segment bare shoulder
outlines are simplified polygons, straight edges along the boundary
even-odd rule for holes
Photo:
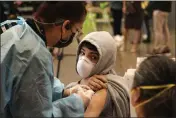
[[[91,101],[99,103],[104,103],[106,101],[107,93],[107,89],[102,89],[96,92],[95,93],[92,98]]]
[[[98,117],[102,111],[104,107],[106,100],[107,94],[107,90],[105,89],[104,89],[97,91],[92,97],[92,98],[85,112],[84,116],[87,117]]]

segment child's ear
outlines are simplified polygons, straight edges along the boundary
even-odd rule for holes
[[[133,106],[136,106],[138,103],[140,99],[140,88],[135,88],[132,93],[131,96],[131,101]]]

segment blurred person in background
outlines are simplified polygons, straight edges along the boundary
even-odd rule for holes
[[[17,9],[18,4],[15,3],[17,2],[11,1],[0,1],[0,10],[1,8],[0,13],[1,11],[0,23],[8,19],[13,19],[17,18],[17,14],[19,13]]]
[[[148,7],[150,1],[143,1],[141,4],[144,12],[144,16],[143,27],[144,32],[143,33],[143,37],[142,35],[143,39],[143,43],[150,43],[151,41],[151,34],[150,30],[149,21],[152,17],[150,11],[147,11],[147,7]]]
[[[136,70],[134,79],[133,84],[131,96],[132,105],[134,106],[138,117],[176,117],[176,62],[169,58],[165,56],[151,56],[144,60],[139,66]]]
[[[99,7],[95,6],[94,6],[93,2],[94,3],[93,1],[87,1],[87,3],[86,8],[88,13],[87,14],[85,21],[83,25],[83,31],[82,29],[83,33],[84,36],[90,33],[90,32],[97,31],[96,22],[97,13],[101,13],[101,9]]]
[[[133,29],[134,31],[133,38],[131,44],[132,42],[132,46],[130,51],[133,52],[137,52],[138,46],[140,42],[141,36],[141,30],[143,19],[143,11],[141,7],[141,1],[123,1],[123,9],[122,7],[123,12],[125,15],[125,26],[124,35],[125,49],[126,47],[127,36],[129,36],[129,30]]]
[[[173,2],[169,1],[151,1],[147,9],[149,9],[153,11],[153,25],[154,37],[154,41],[153,54],[164,54],[166,53],[170,55],[171,54],[170,51],[169,44],[167,43],[169,43],[171,39],[169,30],[168,25],[168,18],[169,14],[171,11],[171,3]]]
[[[121,1],[112,1],[108,4],[110,4],[110,8],[113,19],[112,27],[113,27],[114,38],[118,44],[118,47],[120,51],[124,51],[125,46],[124,43],[124,36],[121,34],[123,34],[122,31],[123,28],[121,27],[123,26],[122,23],[123,12],[122,11],[123,2]]]
[[[118,35],[122,35],[121,30],[121,25],[123,13],[122,12],[122,1],[111,1],[110,4],[111,11],[114,22],[113,20],[113,28],[114,36]]]
[[[7,15],[3,12],[5,12],[5,9],[2,3],[0,1],[0,23],[6,20],[7,20]]]

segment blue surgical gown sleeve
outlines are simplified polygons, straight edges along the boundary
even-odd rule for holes
[[[58,82],[57,86],[54,87],[55,90],[53,90],[53,77],[51,65],[47,64],[52,64],[49,60],[46,55],[42,54],[42,52],[39,52],[40,55],[37,54],[33,56],[33,57],[21,78],[21,80],[18,84],[17,86],[18,88],[15,93],[14,96],[12,108],[13,115],[18,117],[19,116],[27,117],[31,116],[42,117],[51,117],[52,115],[55,117],[83,117],[84,110],[82,101],[79,96],[75,95],[70,96],[65,98],[62,98],[63,85],[61,82]],[[53,103],[53,92],[57,97]],[[59,96],[57,96],[58,93]]]
[[[62,83],[61,82],[58,78],[54,77],[54,81],[53,90],[53,101],[58,100],[56,99],[61,98],[64,96],[62,95],[64,88],[64,84]]]
[[[28,27],[24,34],[20,40],[14,42],[14,43],[10,48],[7,53],[4,57],[3,61],[1,61],[1,75],[0,84],[2,85],[0,91],[1,94],[0,99],[0,114],[8,116],[8,118],[31,117],[53,117],[51,116],[58,117],[84,117],[84,107],[82,99],[78,95],[74,94],[66,98],[62,98],[63,85],[60,81],[54,88],[54,82],[52,60],[52,56],[46,48],[39,37]],[[12,37],[9,29],[7,36],[5,32],[2,37],[1,35],[1,40],[10,42],[11,38],[17,38],[13,36]],[[1,47],[1,51],[6,49]],[[9,38],[7,41],[7,37]],[[3,45],[5,45],[5,41]],[[52,96],[56,96],[55,98]]]
[[[63,82],[62,84],[59,79],[55,78],[54,79],[54,87],[53,102],[54,100],[53,105],[53,115],[56,117],[63,117],[61,116],[68,117],[83,117],[84,109],[82,108],[82,104],[83,103],[79,104],[81,100],[80,97],[75,94],[72,94],[71,96],[58,100],[56,100],[60,97],[62,97],[62,92],[64,88]],[[75,112],[69,112],[73,110]],[[71,101],[72,105],[70,103]],[[74,102],[74,106],[73,104]]]

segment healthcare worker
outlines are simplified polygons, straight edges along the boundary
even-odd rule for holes
[[[33,19],[28,19],[25,21],[22,17],[16,20],[6,21],[1,24],[1,67],[0,90],[0,118],[29,117],[80,117],[84,116],[84,109],[88,104],[90,100],[93,93],[89,91],[89,86],[81,86],[65,90],[64,89],[64,85],[58,79],[54,79],[53,71],[52,56],[45,46],[58,47],[60,48],[68,46],[72,41],[75,34],[82,30],[81,29],[86,13],[84,2],[72,2],[60,1],[58,2],[44,2],[39,8],[35,14]],[[81,87],[83,91],[77,89]],[[78,94],[71,94],[76,92]]]

